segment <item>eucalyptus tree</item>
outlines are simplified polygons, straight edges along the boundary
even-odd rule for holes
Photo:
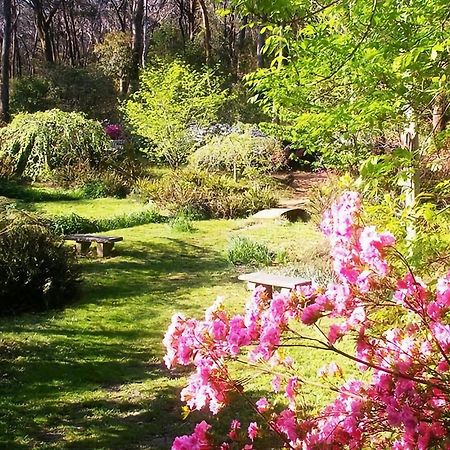
[[[10,69],[10,57],[11,37],[12,15],[12,9],[11,0],[3,0],[3,13],[4,19],[2,48],[1,53],[1,73],[0,96],[0,119],[4,122],[8,122],[10,118],[9,105],[9,91]]]

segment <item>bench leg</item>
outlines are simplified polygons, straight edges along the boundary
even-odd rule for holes
[[[87,254],[91,244],[90,242],[76,242],[76,249],[77,253],[84,255]]]
[[[98,257],[105,257],[110,256],[112,250],[114,246],[114,244],[113,242],[109,242],[103,243],[97,242],[97,253]]]

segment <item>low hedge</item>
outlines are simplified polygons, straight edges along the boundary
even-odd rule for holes
[[[107,218],[97,219],[93,219],[80,216],[74,213],[63,215],[52,216],[47,219],[47,224],[52,231],[60,235],[79,233],[92,233],[124,228],[130,228],[136,226],[152,223],[163,223],[169,219],[153,209],[149,209],[143,211]]]

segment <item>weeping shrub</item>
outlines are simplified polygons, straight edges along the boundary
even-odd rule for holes
[[[109,139],[99,122],[88,119],[82,114],[73,112],[64,112],[56,109],[31,114],[25,113],[17,115],[8,126],[0,130],[0,160],[8,159],[14,168],[14,175],[19,176],[25,176],[36,179],[57,168],[75,165],[81,162],[87,163],[92,167],[96,167],[108,155]]]
[[[235,177],[239,174],[244,175],[249,172],[253,173],[255,169],[260,172],[267,173],[271,173],[286,167],[288,162],[287,153],[282,148],[279,142],[275,139],[265,136],[253,136],[250,131],[243,133],[239,133],[235,132],[224,136],[215,136],[205,145],[197,149],[189,158],[189,162],[194,167],[212,171],[224,171],[230,173],[234,173]]]

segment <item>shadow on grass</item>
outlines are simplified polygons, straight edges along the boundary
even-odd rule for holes
[[[128,297],[147,295],[152,297],[152,303],[167,303],[167,298],[163,295],[169,293],[175,297],[178,292],[184,293],[189,289],[210,284],[212,280],[220,280],[233,281],[229,266],[224,257],[220,253],[176,239],[164,239],[168,243],[133,242],[133,248],[125,248],[125,241],[117,251],[118,257],[102,260],[94,259],[85,263],[84,272],[88,281],[84,289],[90,293],[84,296],[84,302],[113,299],[127,301]]]
[[[169,306],[199,311],[199,304],[185,299],[186,292],[218,282],[230,281],[231,275],[222,256],[215,251],[179,240],[167,238],[158,242],[130,241],[127,248],[124,242],[117,250],[117,256],[109,259],[87,259],[83,261],[85,278],[83,299],[63,312],[31,315],[0,320],[0,448],[11,449],[47,448],[96,449],[169,448],[173,436],[191,432],[192,425],[181,420],[179,397],[181,379],[167,371],[161,362],[163,330],[170,316]]]

